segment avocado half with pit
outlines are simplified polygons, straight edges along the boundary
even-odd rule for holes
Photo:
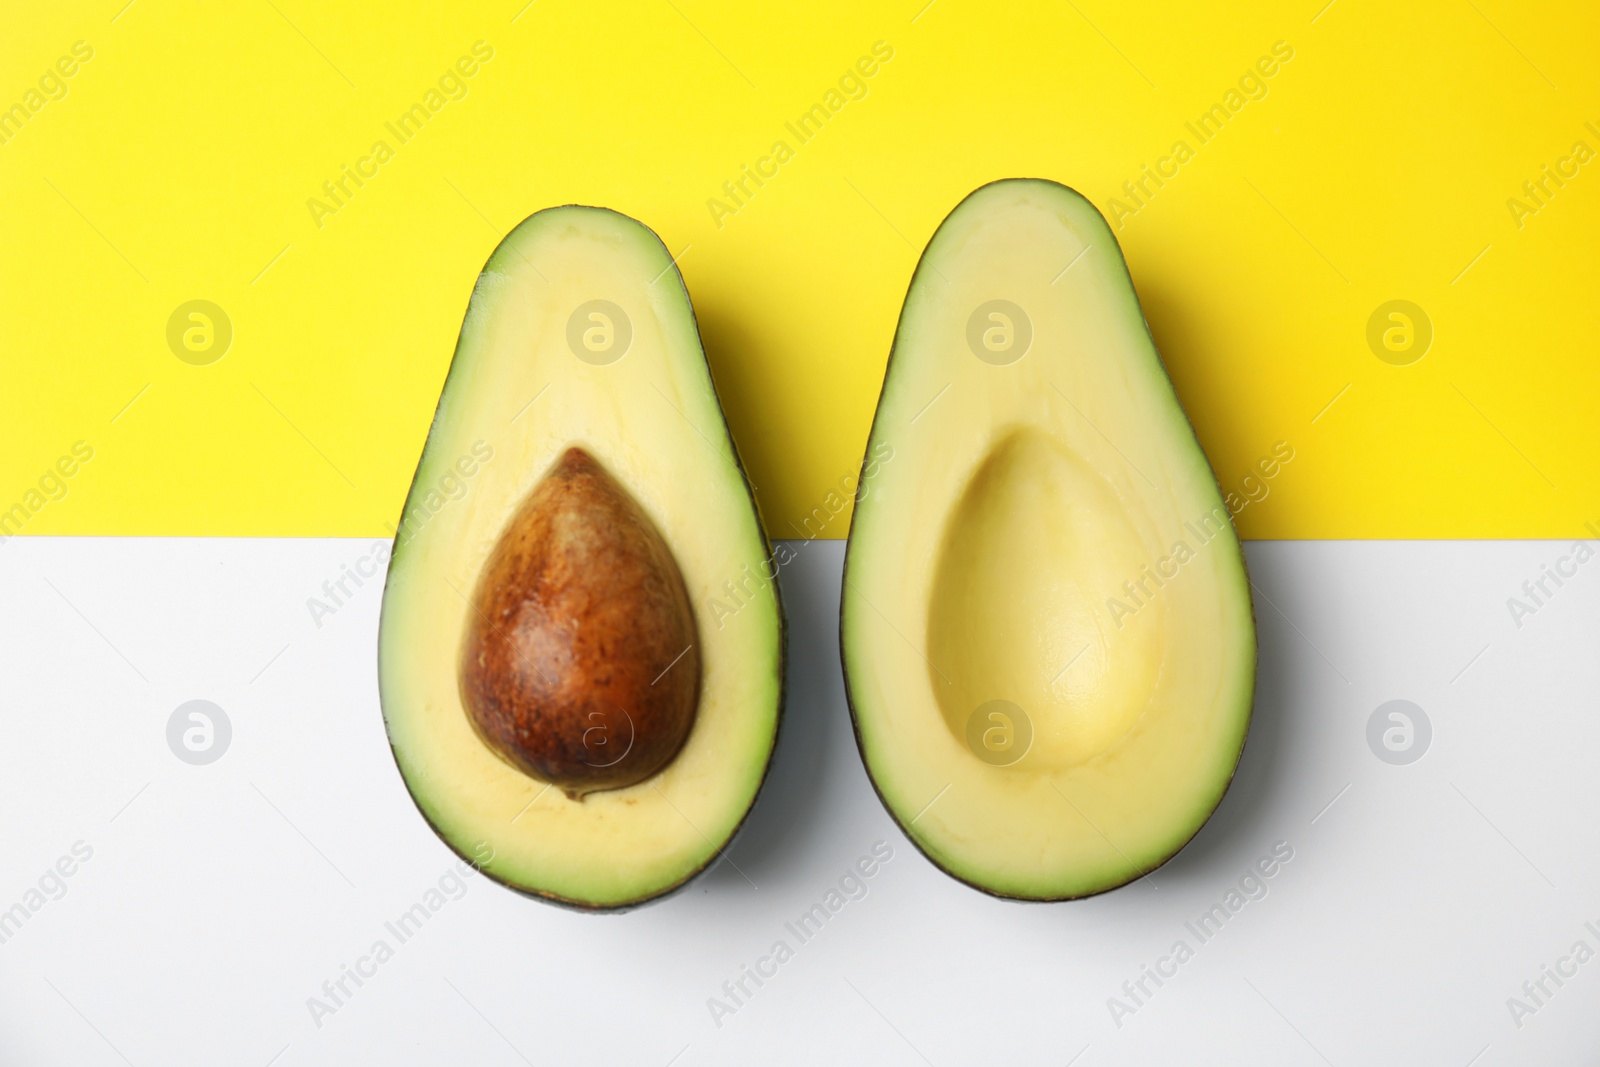
[[[637,905],[682,885],[722,853],[753,803],[773,751],[782,702],[783,620],[767,540],[721,411],[684,283],[664,245],[646,226],[610,210],[571,206],[538,212],[504,238],[478,279],[394,543],[378,641],[381,704],[393,753],[412,799],[445,843],[492,878],[540,898],[592,909]]]
[[[1117,242],[1099,212],[1081,195],[1052,181],[1018,179],[987,184],[966,198],[938,228],[915,271],[901,315],[868,447],[869,457],[894,456],[865,468],[848,542],[840,640],[858,744],[879,796],[913,842],[946,873],[992,894],[1032,900],[1080,898],[1125,884],[1168,860],[1195,834],[1220,802],[1241,755],[1252,707],[1257,648],[1250,588],[1232,518],[1159,358]]]

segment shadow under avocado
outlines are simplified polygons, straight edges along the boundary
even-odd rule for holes
[[[1206,383],[1216,381],[1220,370],[1231,361],[1229,355],[1216,356],[1200,349],[1192,339],[1214,333],[1203,324],[1200,310],[1192,306],[1192,296],[1165,288],[1162,280],[1137,279],[1136,287],[1145,319],[1165,369],[1219,483],[1225,484],[1238,473],[1217,468],[1227,460],[1220,447],[1233,435],[1228,428],[1257,422],[1260,414],[1249,407],[1246,396],[1241,391],[1208,389]],[[1205,404],[1190,403],[1191,398],[1204,394]],[[1271,441],[1262,441],[1261,448],[1270,447]]]
[[[828,758],[828,675],[838,673],[835,644],[817,640],[824,630],[818,625],[823,616],[837,617],[837,594],[816,582],[795,581],[792,574],[779,576],[785,622],[785,691],[783,713],[770,766],[754,806],[737,835],[702,880],[706,888],[740,888],[779,876],[786,857],[794,857],[802,840],[818,832],[813,796]],[[759,344],[753,324],[744,320],[735,307],[704,292],[690,291],[698,328],[725,418],[753,490],[760,484],[752,471],[767,468],[764,441],[754,428],[770,424],[770,412],[763,411],[755,355]],[[772,516],[762,516],[769,539],[781,538],[784,531],[771,529]]]
[[[1297,772],[1290,759],[1290,712],[1297,681],[1293,677],[1297,651],[1289,644],[1296,638],[1271,606],[1256,598],[1258,661],[1254,710],[1240,762],[1222,803],[1198,833],[1173,859],[1152,874],[1158,884],[1203,881],[1208,885],[1235,875],[1241,849],[1267,848],[1271,825],[1280,825],[1292,775]],[[1253,581],[1274,586],[1268,554],[1247,552]]]
[[[783,447],[780,435],[774,432],[774,411],[770,408],[771,386],[758,371],[760,344],[754,324],[745,320],[735,306],[692,291],[691,296],[699,333],[722,410],[748,480],[760,499],[762,491],[760,472],[773,469],[776,461],[771,449]],[[763,516],[769,538],[788,536],[782,530],[772,529],[775,516]]]
[[[721,861],[705,877],[708,885],[744,885],[746,875],[755,884],[805,870],[809,843],[830,830],[819,816],[819,792],[829,787],[830,765],[840,760],[838,748],[847,731],[837,718],[845,714],[837,641],[838,577],[821,557],[819,544],[790,542],[798,556],[779,572],[788,636],[785,707],[773,760],[760,794],[737,839],[726,854],[731,863]]]

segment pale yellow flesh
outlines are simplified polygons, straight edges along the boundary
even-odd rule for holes
[[[858,506],[849,549],[842,634],[857,725],[869,771],[888,805],[920,846],[951,873],[998,893],[1044,899],[1082,895],[1120,884],[1166,859],[1202,825],[1232,775],[1248,721],[1256,656],[1251,605],[1239,547],[1213,479],[1153,350],[1117,247],[1099,215],[1077,195],[1051,183],[1019,181],[986,186],[961,206],[934,237],[909,294],[870,447],[893,447]],[[968,317],[981,304],[998,298],[1022,307],[1032,323],[1032,347],[1016,362],[998,367],[977,358],[967,340]],[[1035,735],[1025,757],[1007,767],[987,764],[968,747],[967,720],[980,705],[998,698],[1022,708]],[[1149,572],[1172,574],[1159,588]]]
[[[723,423],[681,282],[654,234],[623,216],[592,209],[567,208],[536,215],[507,238],[479,280],[408,509],[481,440],[494,454],[465,479],[466,496],[445,501],[395,553],[383,609],[380,674],[386,724],[400,768],[420,808],[451,845],[497,877],[530,891],[596,906],[632,903],[676,885],[715,857],[749,809],[771,753],[781,693],[781,630],[775,592],[760,580],[767,547]],[[695,726],[679,755],[647,782],[575,801],[498,759],[473,732],[460,702],[457,669],[471,591],[507,520],[558,456],[573,444],[586,450],[639,501],[674,554],[696,612],[703,680]],[[608,366],[582,362],[567,345],[567,325],[574,308],[597,298],[618,304],[632,323],[632,340],[624,357]],[[741,590],[731,601],[726,582]]]

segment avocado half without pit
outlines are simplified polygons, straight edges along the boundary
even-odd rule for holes
[[[564,206],[538,212],[506,236],[479,276],[395,540],[380,623],[379,670],[383,716],[398,767],[416,805],[446,844],[489,876],[530,895],[587,909],[621,908],[651,900],[681,886],[721,855],[755,799],[773,751],[782,701],[783,621],[766,539],[717,399],[686,290],[666,249],[648,227],[610,210]],[[741,591],[737,610],[727,611],[724,585],[732,580]]]
[[[1099,212],[1081,195],[1052,181],[996,181],[972,193],[943,221],[920,260],[903,306],[867,453],[894,458],[864,468],[847,551],[840,640],[858,744],[879,796],[913,842],[946,873],[992,894],[1036,901],[1083,897],[1127,884],[1170,859],[1208,820],[1232,779],[1246,735],[1254,691],[1256,640],[1249,582],[1231,515],[1157,353],[1118,244]]]

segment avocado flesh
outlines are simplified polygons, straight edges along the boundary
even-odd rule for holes
[[[969,195],[940,226],[922,257],[906,298],[867,450],[877,461],[865,467],[846,557],[840,640],[857,737],[867,769],[885,805],[917,846],[947,873],[993,894],[1040,901],[1081,897],[1124,885],[1166,861],[1194,835],[1218,804],[1237,766],[1251,712],[1257,651],[1250,588],[1230,514],[1157,354],[1119,247],[1099,212],[1079,194],[1051,181],[1018,179],[993,183]]]
[[[416,805],[446,844],[492,877],[526,893],[586,908],[614,908],[645,902],[681,885],[720,855],[752,804],[773,751],[782,697],[782,616],[774,582],[767,581],[769,548],[719,406],[686,290],[666,250],[650,229],[613,211],[565,206],[533,214],[502,241],[478,279],[405,510],[390,564],[380,623],[379,672],[383,714],[397,764]],[[693,612],[700,677],[692,727],[669,763],[643,781],[577,798],[517,767],[483,741],[463,705],[462,664],[480,579],[520,508],[571,449],[580,449],[639,507],[669,549]],[[730,614],[725,583],[733,581],[741,591]]]

